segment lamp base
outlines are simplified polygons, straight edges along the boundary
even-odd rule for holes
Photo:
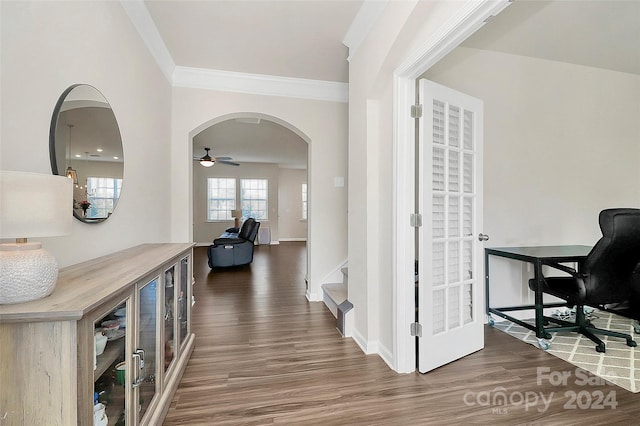
[[[0,304],[13,304],[36,300],[48,296],[54,290],[58,274],[58,265],[53,255],[41,248],[41,243],[10,243],[0,244]]]

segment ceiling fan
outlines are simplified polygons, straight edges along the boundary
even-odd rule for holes
[[[211,167],[217,162],[222,164],[235,166],[239,166],[239,164],[231,161],[229,161],[233,159],[230,157],[213,157],[209,155],[210,148],[204,148],[206,152],[205,156],[199,157],[194,157],[194,160],[198,160],[202,166],[207,167]]]

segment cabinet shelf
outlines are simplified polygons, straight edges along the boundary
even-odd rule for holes
[[[108,342],[103,353],[97,357],[97,366],[94,372],[94,382],[99,379],[112,364],[118,359],[124,355],[125,346],[124,346],[125,338],[120,339]]]
[[[188,344],[169,348],[173,366],[167,371],[162,365],[165,355],[165,336],[173,338],[179,327],[176,312],[177,303],[170,305],[170,331],[165,331],[165,319],[160,316],[165,306],[164,272],[179,265],[183,266],[185,276],[192,276],[193,243],[169,243],[165,244],[145,244],[60,269],[56,286],[52,294],[46,298],[20,304],[0,305],[0,406],[2,410],[0,423],[10,425],[93,425],[94,394],[99,393],[99,401],[105,404],[109,426],[124,425],[154,426],[162,423],[195,344],[195,335],[189,332],[185,339]],[[127,314],[126,335],[107,342],[102,355],[94,356],[96,325],[115,316],[118,309]],[[132,384],[144,358],[146,381],[135,388]],[[114,371],[115,365],[122,361],[126,363],[124,386]],[[190,307],[186,312],[187,329],[190,329]],[[190,286],[184,297],[192,298]],[[181,278],[176,278],[174,284],[181,285]],[[179,294],[171,294],[176,301]]]

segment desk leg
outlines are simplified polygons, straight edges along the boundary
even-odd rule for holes
[[[489,281],[489,255],[485,248],[485,307],[486,315],[489,316],[490,312],[490,304]]]
[[[548,339],[552,337],[544,328],[544,314],[543,310],[544,308],[542,286],[543,288],[543,283],[542,264],[539,259],[534,262],[534,274],[536,282],[535,299],[535,313],[536,335],[537,338],[543,338]]]

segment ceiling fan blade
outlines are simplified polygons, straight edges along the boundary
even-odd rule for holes
[[[215,158],[218,160],[232,160],[232,157],[228,157],[226,156],[220,157],[216,156]]]
[[[225,160],[220,160],[218,157],[216,161],[222,164],[235,166],[239,166],[240,164],[233,162]]]

